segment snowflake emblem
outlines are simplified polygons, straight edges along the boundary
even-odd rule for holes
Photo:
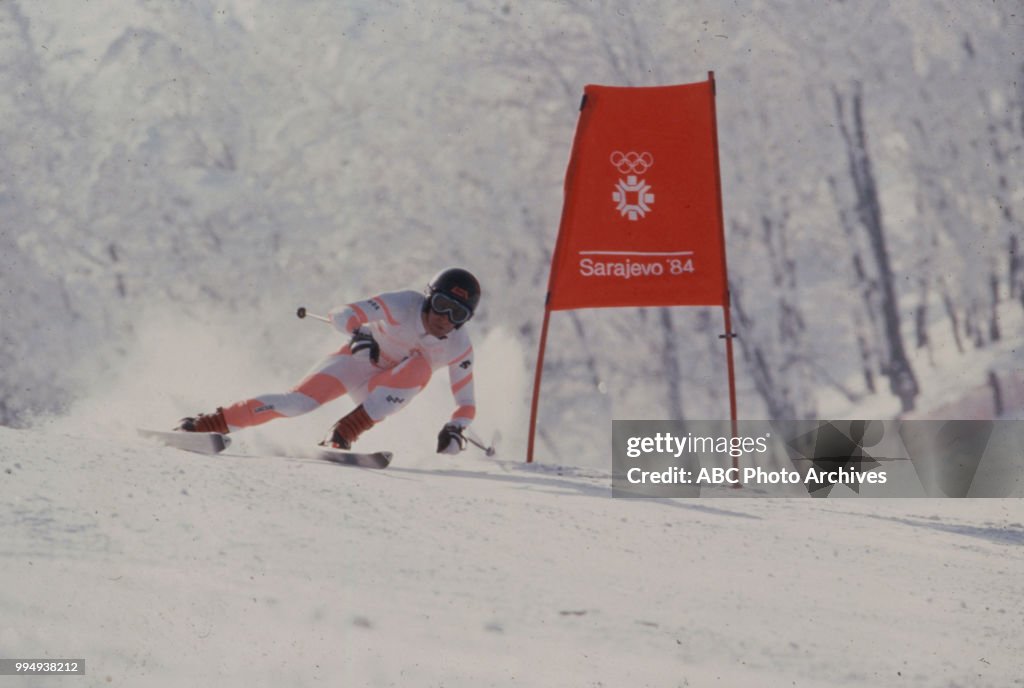
[[[631,222],[644,217],[651,209],[650,205],[654,203],[655,198],[654,194],[650,192],[651,186],[641,179],[639,181],[635,175],[628,175],[626,179],[619,179],[612,194],[612,199],[617,204],[616,208],[622,216],[628,217]]]

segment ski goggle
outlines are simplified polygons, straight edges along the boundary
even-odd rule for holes
[[[435,292],[430,299],[430,307],[435,313],[446,315],[453,324],[458,325],[465,323],[472,317],[472,311],[465,305],[440,292]]]

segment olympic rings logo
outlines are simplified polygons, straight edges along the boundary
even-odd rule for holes
[[[622,174],[632,173],[637,174],[643,174],[653,165],[654,161],[653,157],[649,152],[637,153],[632,151],[625,153],[618,151],[614,151],[611,155],[610,160],[611,164]]]

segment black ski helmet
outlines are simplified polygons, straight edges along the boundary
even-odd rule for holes
[[[423,308],[430,308],[431,297],[436,293],[442,294],[465,306],[469,311],[471,318],[478,306],[481,296],[480,284],[473,274],[463,268],[446,268],[435,275],[429,282],[427,298]],[[461,327],[468,319],[462,323],[455,324],[456,328]]]

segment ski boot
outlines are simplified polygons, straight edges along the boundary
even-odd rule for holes
[[[361,404],[334,424],[330,439],[320,443],[325,446],[337,449],[350,450],[352,445],[362,433],[371,428],[375,423],[369,416]]]
[[[182,418],[175,430],[186,432],[211,432],[228,435],[229,429],[223,414],[223,409],[219,407],[213,414],[198,414],[198,416]]]

